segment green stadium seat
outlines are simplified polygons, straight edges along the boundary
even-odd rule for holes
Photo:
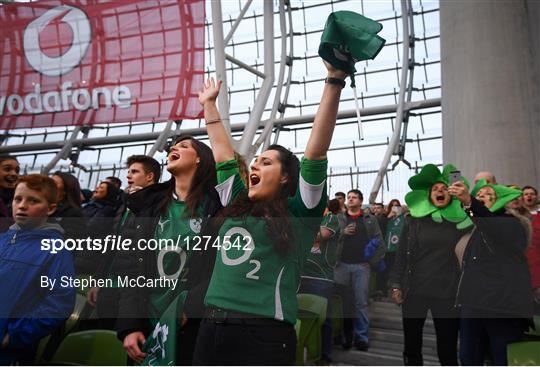
[[[65,337],[52,358],[50,364],[67,365],[125,365],[127,358],[126,353],[121,343],[116,337],[116,333],[109,330],[89,330],[69,334]]]
[[[78,326],[79,320],[85,309],[86,303],[86,297],[81,294],[77,293],[74,308],[70,316],[66,321],[63,326],[54,331],[52,334],[41,339],[36,352],[36,358],[35,360],[36,364],[43,363],[47,363],[66,335],[76,330]]]
[[[298,365],[302,365],[305,361],[312,363],[316,362],[320,360],[322,351],[321,336],[321,327],[325,320],[327,308],[327,300],[323,297],[311,294],[298,294],[298,307],[299,309],[298,316],[301,323],[296,354],[296,361]],[[304,357],[304,349],[307,349],[307,353]]]
[[[540,341],[528,341],[524,342],[512,343],[507,346],[507,350],[508,366],[540,366]]]

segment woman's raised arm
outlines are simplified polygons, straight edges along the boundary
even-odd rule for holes
[[[311,160],[321,160],[326,159],[326,154],[330,145],[336,121],[339,103],[342,89],[342,85],[327,82],[325,84],[319,107],[315,117],[312,130],[305,151],[304,157]],[[337,79],[344,80],[347,75],[344,71],[336,69],[326,62],[324,63],[328,71],[328,80]]]
[[[202,89],[198,94],[199,101],[203,107],[207,131],[212,150],[216,163],[223,162],[234,159],[234,151],[228,134],[223,125],[216,105],[216,101],[221,85],[221,81],[215,82],[213,78],[209,78],[204,84]]]

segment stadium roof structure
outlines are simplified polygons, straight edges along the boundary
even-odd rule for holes
[[[317,51],[326,18],[331,11],[352,10],[384,24],[380,35],[388,41],[376,60],[357,63],[356,77],[364,136],[364,140],[359,139],[354,99],[351,88],[344,88],[335,134],[329,153],[329,193],[358,187],[364,192],[370,191],[370,201],[388,201],[395,197],[401,200],[407,190],[406,181],[426,163],[442,164],[440,59],[438,1],[413,0],[273,1],[206,1],[205,75],[223,79],[223,91],[218,98],[218,106],[238,152],[250,159],[271,143],[279,143],[297,153],[302,154],[323,87],[325,71]],[[123,178],[126,172],[125,161],[130,154],[148,154],[165,163],[165,146],[172,136],[184,133],[206,140],[204,124],[199,120],[137,122],[55,128],[6,130],[0,136],[0,154],[17,154],[24,172],[70,170],[78,177],[83,187],[94,187],[102,178],[113,175]]]

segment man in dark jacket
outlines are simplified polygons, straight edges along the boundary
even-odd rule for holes
[[[161,167],[158,161],[149,156],[143,155],[133,155],[127,158],[128,171],[127,175],[128,185],[126,192],[128,195],[150,186],[157,184],[161,175]],[[106,329],[114,329],[116,318],[118,314],[118,307],[119,293],[117,288],[105,288],[101,289],[96,287],[89,290],[87,297],[88,303],[92,306],[97,308],[98,317],[100,318],[99,327]],[[114,226],[111,234],[125,235],[125,233],[134,219],[134,215],[127,207],[124,203],[121,207],[122,211],[119,215],[118,223]],[[113,275],[112,269],[117,252],[109,251],[102,260],[98,269],[95,274],[96,278],[105,278]]]
[[[364,351],[368,349],[368,331],[369,321],[367,309],[371,269],[375,267],[384,256],[384,248],[382,235],[376,217],[370,214],[363,215],[361,208],[363,196],[360,190],[353,189],[347,193],[347,211],[341,224],[341,240],[337,256],[338,260],[334,273],[334,279],[337,284],[351,287],[354,295],[354,335],[356,348]],[[345,340],[343,345],[345,349],[350,348],[353,341],[348,321],[344,326]],[[365,259],[365,249],[372,241],[376,241],[376,251],[369,261]]]

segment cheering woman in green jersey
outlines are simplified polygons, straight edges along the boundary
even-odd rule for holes
[[[215,103],[221,83],[210,79],[199,94],[199,100],[204,108],[204,116],[217,170],[217,190],[224,208],[218,216],[220,243],[211,280],[205,297],[206,315],[201,324],[194,354],[194,363],[205,365],[219,364],[230,365],[293,365],[295,360],[296,338],[294,328],[297,315],[297,292],[301,272],[320,224],[327,200],[326,187],[327,153],[335,125],[341,91],[346,73],[327,65],[328,74],[321,101],[305,151],[304,157],[300,163],[293,153],[279,145],[272,145],[253,162],[249,179],[249,190],[242,182],[229,138],[223,126]]]
[[[206,218],[214,214],[220,206],[215,187],[215,164],[210,147],[190,136],[181,136],[174,141],[167,156],[167,169],[173,177],[167,182],[151,185],[128,196],[127,205],[131,214],[126,220],[121,230],[122,236],[132,239],[133,243],[140,241],[171,239],[180,246],[156,248],[138,246],[131,251],[124,251],[116,258],[116,270],[122,275],[134,279],[140,276],[150,279],[164,278],[178,280],[179,285],[174,288],[125,287],[120,289],[120,295],[118,303],[119,315],[116,324],[117,333],[131,359],[139,363],[143,362],[147,354],[140,349],[159,322],[160,317],[182,290],[188,289],[186,304],[183,310],[183,327],[177,342],[182,346],[176,354],[175,365],[191,364],[192,353],[198,328],[197,315],[190,315],[187,305],[192,295],[196,298],[197,279],[204,278],[199,265],[192,266],[194,252],[190,244],[203,235]],[[200,251],[195,255],[204,257],[208,253]],[[187,268],[196,269],[188,273]]]

